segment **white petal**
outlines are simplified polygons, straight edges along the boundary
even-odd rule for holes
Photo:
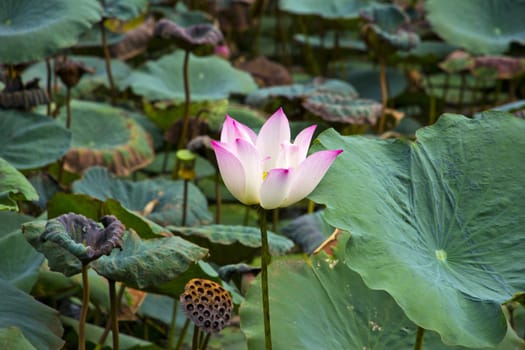
[[[277,157],[277,161],[274,163],[275,168],[295,168],[302,160],[299,159],[299,147],[288,142],[281,144],[281,149]]]
[[[298,159],[297,165],[305,159],[310,145],[311,140],[316,128],[316,124],[306,128],[301,131],[296,137],[293,144],[298,146],[299,150],[297,155]]]
[[[239,122],[227,115],[221,132],[221,136],[220,141],[226,143],[230,143],[234,141],[239,138],[250,141],[251,143],[255,144],[257,136],[255,132],[245,125]]]
[[[288,192],[292,173],[291,170],[279,168],[277,169],[272,169],[268,174],[261,186],[260,193],[260,205],[266,209],[273,209],[279,207],[287,196]]]
[[[324,176],[335,159],[343,150],[326,150],[314,153],[305,159],[293,173],[289,191],[287,198],[282,202],[281,207],[289,206],[301,200],[311,193],[319,183]]]
[[[245,188],[244,190],[246,201],[253,203],[258,203],[261,184],[263,180],[262,162],[255,146],[248,141],[241,139],[237,139],[235,143],[236,147],[236,156],[243,166],[245,178]]]
[[[286,142],[290,142],[290,128],[288,120],[281,107],[264,123],[257,137],[256,146],[259,152],[262,157],[270,157],[268,162],[266,162],[265,171],[274,168],[277,161],[277,157],[280,151],[280,145]]]
[[[220,173],[226,186],[233,196],[243,203],[248,204],[255,204],[248,201],[245,192],[245,185],[246,181],[245,176],[244,169],[239,159],[235,155],[225,148],[223,143],[212,140],[211,144],[215,152]]]

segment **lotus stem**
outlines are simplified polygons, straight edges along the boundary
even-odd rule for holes
[[[183,121],[183,125],[178,145],[178,149],[182,149],[185,147],[188,129],[189,127],[189,111],[191,96],[190,97],[189,76],[189,63],[190,51],[186,49],[185,53],[183,65],[183,75],[185,98],[184,110]]]
[[[429,125],[431,125],[435,123],[436,119],[436,98],[434,95],[430,95],[429,108]]]
[[[174,349],[174,343],[176,327],[176,318],[178,306],[178,304],[177,300],[173,299],[172,317],[170,325],[170,329],[168,335],[168,348],[170,349]]]
[[[384,59],[380,58],[379,62],[380,70],[380,77],[381,99],[382,106],[381,110],[381,114],[378,127],[378,134],[382,134],[384,131],[386,115],[386,110],[388,99],[388,85],[386,71],[386,63]]]
[[[200,350],[206,350],[209,342],[210,336],[211,338],[211,333],[207,333],[203,341],[204,342],[201,342],[200,346]]]
[[[467,87],[467,80],[466,73],[462,72],[464,73],[461,73],[460,82],[460,87],[458,101],[458,111],[459,113],[463,113],[464,99],[464,92]]]
[[[69,129],[71,128],[71,108],[70,104],[71,98],[71,88],[68,86],[66,89],[66,128]],[[65,158],[63,156],[59,164],[59,171],[57,179],[57,182],[60,184],[62,180],[64,171]]]
[[[272,350],[271,330],[270,319],[269,291],[268,284],[268,266],[271,261],[269,250],[267,234],[267,226],[266,211],[262,207],[259,212],[260,214],[260,220],[261,242],[262,249],[261,270],[262,299],[264,324],[265,346],[265,350]]]
[[[46,57],[45,63],[46,61],[46,72],[47,76],[46,85],[46,90],[48,95],[47,112],[47,116],[51,116],[52,112],[51,114],[52,95],[53,97],[52,90],[52,73],[50,59]]]
[[[188,327],[189,329],[190,320],[191,319],[187,318],[184,324],[178,339],[178,341],[174,349],[176,350],[180,350],[180,349],[182,346]]]
[[[200,328],[196,325],[194,325],[193,337],[192,342],[192,350],[199,350],[199,336]]]
[[[104,331],[98,341],[98,343],[96,347],[95,346],[95,350],[101,350],[105,343],[110,330],[112,327],[112,315],[110,312],[110,315],[106,324]],[[116,305],[117,311],[120,307],[120,301],[122,298],[125,288],[124,284],[121,284],[118,293],[116,297]],[[110,306],[111,304],[111,285],[109,285],[110,295]],[[108,282],[112,281],[108,279]],[[147,330],[147,327],[144,329]]]
[[[275,233],[277,230],[277,228],[279,220],[279,212],[278,208],[272,210],[272,229]]]
[[[311,201],[313,200],[308,200],[308,204],[307,211],[308,214],[313,214],[315,209],[315,202]]]
[[[109,279],[108,278],[109,286],[110,301],[111,317],[110,315],[111,320],[112,334],[113,346],[113,350],[119,350],[119,331],[118,318],[119,300],[116,294],[115,280]]]
[[[417,329],[415,345],[414,346],[414,350],[421,350],[423,349],[423,345],[424,335],[425,329],[419,326],[418,325]]]
[[[82,305],[79,321],[78,350],[85,350],[85,326],[89,304],[90,295],[89,286],[89,282],[88,275],[89,265],[83,263],[81,271],[82,273],[82,282],[83,290]]]
[[[186,226],[187,218],[187,212],[188,192],[188,180],[186,179],[184,179],[183,186],[183,202],[182,221],[182,226]]]
[[[216,224],[220,224],[221,214],[221,205],[222,200],[220,188],[220,174],[218,170],[219,169],[216,169],[215,180],[215,197],[216,201],[215,216],[215,222]]]
[[[101,35],[102,45],[104,54],[106,70],[107,74],[108,80],[110,87],[111,103],[113,106],[116,105],[116,92],[111,66],[111,59],[109,49],[107,44],[106,31],[104,23],[104,19],[100,23]]]

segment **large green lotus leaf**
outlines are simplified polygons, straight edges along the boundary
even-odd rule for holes
[[[487,112],[478,120],[472,120],[460,115],[444,114],[434,126],[418,130],[415,143],[359,137],[342,137],[332,130],[319,136],[321,146],[328,149],[341,148],[345,150],[336,161],[311,198],[327,206],[325,218],[333,226],[349,231],[352,235],[347,246],[348,265],[360,274],[370,288],[387,290],[412,320],[424,328],[437,331],[445,343],[474,347],[493,346],[499,343],[505,334],[506,326],[499,304],[525,288],[523,259],[525,250],[523,209],[525,205],[524,186],[525,180],[524,141],[525,122],[511,115],[497,112]]]
[[[178,237],[173,236],[146,240],[142,240],[134,231],[127,231],[123,239],[124,246],[122,250],[114,250],[111,255],[102,257],[92,263],[93,268],[100,274],[113,280],[123,282],[129,286],[141,289],[171,281],[183,273],[194,263],[207,255],[208,250],[200,247]]]
[[[24,336],[32,345],[35,349],[61,349],[64,343],[61,338],[63,330],[57,311],[37,301],[32,297],[24,292],[13,286],[7,281],[0,279],[0,288],[2,299],[0,306],[0,329],[15,327],[19,328],[22,332]],[[0,335],[0,345],[4,339]]]
[[[351,19],[358,18],[360,11],[369,6],[371,1],[367,0],[328,0],[324,1],[312,0],[304,0],[300,1],[288,0],[279,0],[279,9],[296,15],[313,15],[332,20],[337,19]]]
[[[214,100],[227,98],[232,93],[246,94],[258,89],[254,79],[247,73],[233,67],[225,60],[216,56],[198,57],[190,55],[189,64],[189,80],[190,92],[192,101]],[[152,101],[159,100],[171,100],[184,101],[183,76],[183,67],[184,53],[181,49],[171,54],[163,57],[156,61],[150,61],[138,70],[132,73],[124,83],[126,87],[130,87],[137,94],[143,96]]]
[[[305,109],[327,121],[345,124],[360,125],[366,124],[371,125],[375,125],[381,113],[382,108],[381,104],[373,100],[360,98],[350,97],[343,93],[332,91],[320,90],[306,97],[302,104]]]
[[[0,109],[0,156],[9,162],[13,166],[18,169],[25,169],[36,168],[54,162],[63,156],[69,148],[71,143],[71,133],[52,118],[34,113],[11,110]]]
[[[161,226],[148,219],[143,216],[123,207],[121,203],[113,199],[108,199],[104,201],[82,194],[75,194],[57,193],[49,202],[47,207],[48,213],[48,218],[52,218],[72,212],[83,215],[93,220],[98,221],[103,215],[114,215],[123,223],[126,228],[135,230],[141,237],[146,239],[151,238],[155,238],[167,234],[166,230]]]
[[[71,115],[72,146],[65,157],[65,167],[68,171],[79,173],[92,166],[98,165],[105,166],[118,175],[127,176],[134,170],[144,167],[153,160],[153,149],[150,137],[135,120],[129,117],[129,111],[102,103],[74,100],[71,104]],[[60,113],[59,120],[65,124],[66,114],[64,109]]]
[[[334,231],[333,227],[326,223],[324,216],[324,210],[322,211],[318,211],[312,214],[306,214],[298,217],[293,220],[284,227],[282,229],[283,234],[295,242],[305,253],[310,254],[323,243],[330,234]]]
[[[0,329],[0,347],[4,349],[31,350],[37,350],[25,337],[22,332],[20,328],[12,326],[14,327],[4,328]]]
[[[307,261],[299,258],[291,257],[275,261],[269,266],[269,292],[273,347],[277,349],[296,349],[311,350],[326,349],[337,350],[360,349],[388,350],[395,349],[411,349],[414,339],[415,327],[391,297],[383,291],[374,291],[367,288],[357,273],[353,272],[341,261],[328,261],[325,256],[316,256]],[[240,307],[241,327],[247,338],[249,349],[264,349],[264,335],[262,314],[260,277],[248,290],[245,301]]]
[[[83,96],[88,94],[98,87],[103,86],[109,89],[109,85],[106,68],[105,59],[92,56],[85,56],[69,55],[68,58],[73,61],[82,63],[87,67],[95,70],[95,74],[88,74],[83,75],[79,83],[71,91],[72,96],[76,97]],[[47,81],[46,63],[42,61],[32,65],[25,70],[22,75],[23,81],[28,81],[35,78],[40,78],[41,83]],[[114,81],[120,81],[125,79],[131,73],[131,68],[121,60],[113,59],[111,62],[111,70]],[[57,86],[64,95],[67,89],[60,79],[57,79]]]
[[[48,0],[44,1],[26,0],[2,0],[0,4],[0,40],[2,44],[0,48],[0,62],[5,63],[18,63],[38,60],[50,55],[62,48],[66,48],[75,44],[81,34],[90,28],[92,24],[100,20],[101,9],[97,1],[87,0],[70,1],[66,0]]]
[[[4,210],[18,210],[17,200],[27,199],[28,200],[38,200],[38,194],[35,189],[22,173],[21,173],[5,160],[0,157],[0,212]]]
[[[102,5],[104,13],[104,17],[113,18],[125,21],[136,18],[146,11],[149,0],[101,0]]]
[[[0,221],[2,224],[0,230],[0,239],[5,236],[16,230],[20,229],[21,225],[26,222],[34,220],[34,217],[16,212],[12,211],[0,211]]]
[[[101,200],[111,198],[119,201],[123,207],[139,213],[149,219],[162,225],[182,225],[184,184],[182,180],[176,181],[160,178],[138,181],[122,180],[114,177],[104,168],[94,167],[86,171],[82,179],[73,183],[73,192],[86,194]],[[207,208],[207,200],[197,187],[191,183],[188,183],[186,222],[187,226],[203,225],[211,222],[211,215]]]
[[[38,269],[44,260],[44,256],[36,251],[26,240],[19,229],[6,235],[0,234],[0,250],[2,253],[0,256],[0,278],[8,282],[22,290],[29,293],[36,282],[38,278]]]
[[[269,98],[276,97],[284,97],[288,99],[302,99],[321,90],[324,91],[331,91],[343,93],[349,98],[356,97],[358,96],[356,89],[350,84],[344,81],[336,79],[323,79],[317,78],[310,82],[303,84],[297,84],[269,87],[256,90],[247,96],[246,103],[253,105],[260,105],[265,103]]]
[[[506,52],[512,42],[525,43],[525,28],[522,15],[525,11],[525,3],[513,0],[466,0],[462,1],[446,0],[428,0],[425,4],[428,18],[435,32],[450,44],[464,48],[475,54],[494,54]]]
[[[208,226],[191,227],[191,228],[170,226],[166,227],[175,234],[181,235],[186,239],[210,250],[210,260],[220,265],[233,264],[253,258],[256,254],[260,252],[261,243],[260,232],[259,228],[245,226],[207,225]],[[268,241],[271,255],[282,255],[290,251],[293,246],[293,242],[285,237],[268,232]]]

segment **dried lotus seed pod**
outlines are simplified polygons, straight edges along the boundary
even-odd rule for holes
[[[214,332],[218,332],[228,325],[231,319],[231,314],[233,306],[232,300],[228,291],[218,284],[212,281],[204,279],[192,279],[186,284],[184,292],[180,295],[180,301],[183,307],[184,312],[196,325],[207,333]]]

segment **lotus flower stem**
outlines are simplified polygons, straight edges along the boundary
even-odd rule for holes
[[[89,264],[84,264],[83,262],[81,271],[82,273],[82,278],[83,294],[81,311],[79,321],[79,328],[78,349],[81,350],[85,350],[85,326],[89,304],[90,295],[88,274]]]
[[[384,132],[385,122],[386,117],[385,115],[388,99],[388,85],[386,71],[386,63],[384,59],[380,59],[379,63],[380,67],[380,77],[381,99],[382,105],[381,114],[378,127],[378,133],[381,134]]]
[[[259,212],[260,220],[261,242],[262,249],[261,270],[262,299],[264,324],[265,344],[265,350],[271,350],[272,348],[270,317],[269,292],[268,283],[268,266],[271,261],[271,257],[269,251],[267,233],[267,226],[266,211],[261,207]]]
[[[216,170],[215,179],[215,196],[216,200],[215,215],[215,222],[216,224],[220,224],[221,214],[221,204],[222,200],[220,188],[220,174],[218,170]]]
[[[174,349],[174,343],[176,327],[176,318],[178,306],[178,302],[174,299],[173,301],[172,316],[169,333],[168,334],[168,348],[170,349]]]
[[[188,180],[186,179],[184,179],[183,188],[183,202],[182,221],[182,226],[186,226],[187,218],[187,212],[188,192]]]
[[[105,343],[110,330],[112,326],[112,316],[110,313],[110,316],[106,324],[104,331],[100,337],[98,341],[97,345],[94,350],[98,350],[102,349]],[[122,284],[121,283],[116,299],[117,311],[120,307],[120,301],[122,298],[125,288],[126,287]],[[111,285],[110,288],[110,297],[111,295]],[[111,297],[110,299],[110,304],[111,302]]]
[[[183,75],[185,98],[184,110],[183,121],[183,125],[179,140],[178,149],[181,149],[185,147],[188,129],[189,127],[189,109],[191,97],[190,95],[189,78],[189,63],[190,51],[186,49],[185,53],[183,65]]]
[[[196,325],[194,325],[193,337],[192,342],[192,350],[199,350],[199,338],[200,328]]]
[[[204,339],[201,343],[200,346],[200,350],[206,350],[209,342],[210,336],[211,338],[211,333],[207,333]]]
[[[46,57],[45,63],[46,61],[46,72],[47,76],[46,89],[48,95],[47,112],[47,116],[51,116],[52,94],[52,73],[50,59]]]
[[[71,98],[71,88],[68,86],[66,89],[66,128],[69,129],[71,128],[71,108],[70,104]],[[62,180],[64,170],[65,158],[63,157],[60,161],[59,167],[59,171],[57,179],[57,182],[60,184]]]
[[[191,319],[187,318],[182,329],[178,339],[178,341],[174,349],[176,350],[180,350],[180,349],[182,346],[185,336],[185,335],[190,324],[190,320]],[[174,317],[176,317],[175,315]]]
[[[425,329],[419,326],[418,325],[417,329],[415,345],[414,346],[414,350],[421,350],[423,349],[423,345],[424,335]]]
[[[104,54],[106,70],[109,84],[110,86],[111,104],[114,106],[116,103],[116,92],[111,66],[111,59],[109,49],[107,44],[106,31],[104,23],[104,19],[100,23],[101,37],[103,50]]]
[[[119,330],[118,319],[119,299],[116,294],[115,280],[108,279],[109,285],[110,303],[111,313],[110,319],[111,318],[112,335],[113,343],[113,350],[119,350]]]

